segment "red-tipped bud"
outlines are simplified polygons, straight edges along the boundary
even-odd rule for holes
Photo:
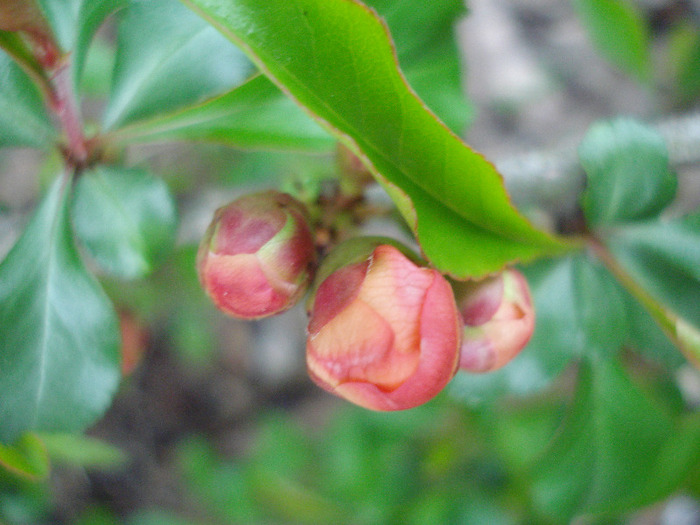
[[[509,269],[496,276],[477,283],[461,284],[455,286],[457,293],[457,303],[465,325],[460,358],[460,369],[471,372],[488,372],[500,368],[512,360],[528,343],[534,330],[535,313],[527,281],[521,273],[513,269]]]
[[[229,315],[244,319],[256,319],[281,313],[297,303],[304,293],[311,280],[316,256],[313,239],[303,205],[289,195],[275,191],[267,191],[242,197],[217,210],[211,223],[200,245],[197,261],[198,274],[202,285],[217,307]]]
[[[307,344],[307,365],[311,378],[324,389],[366,408],[386,411],[412,408],[430,400],[443,389],[456,373],[462,327],[450,285],[438,271],[419,266],[393,245],[381,244],[373,246],[365,256],[347,258],[348,264],[331,272],[317,288],[310,314]]]

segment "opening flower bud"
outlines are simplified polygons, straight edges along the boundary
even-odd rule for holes
[[[460,283],[456,285],[457,303],[465,325],[461,348],[460,369],[471,372],[489,372],[502,367],[512,360],[528,343],[534,330],[535,320],[535,313],[527,281],[521,273],[513,269],[507,269],[497,276],[486,279],[477,283]]]
[[[217,307],[229,315],[244,319],[254,319],[278,314],[292,307],[302,297],[312,278],[316,255],[313,238],[303,205],[288,194],[271,190],[242,197],[217,210],[200,246],[197,259],[197,266],[200,282]]]
[[[451,287],[444,277],[436,270],[419,266],[393,245],[381,244],[373,247],[366,256],[345,258],[349,262],[328,274],[322,281],[316,290],[310,314],[307,344],[307,365],[311,378],[324,389],[366,408],[386,411],[412,408],[430,400],[443,389],[456,373],[462,328]]]

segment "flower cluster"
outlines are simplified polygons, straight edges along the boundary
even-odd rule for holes
[[[355,238],[340,244],[317,267],[313,231],[303,205],[287,194],[271,191],[245,196],[218,210],[200,246],[197,264],[200,281],[215,304],[227,314],[244,319],[254,319],[281,313],[296,304],[311,286],[306,357],[309,375],[321,388],[366,408],[385,411],[413,408],[430,400],[442,390],[460,369],[473,373],[488,372],[506,365],[527,344],[534,329],[534,311],[526,279],[517,270],[509,269],[481,281],[452,283],[405,247],[386,238]]]

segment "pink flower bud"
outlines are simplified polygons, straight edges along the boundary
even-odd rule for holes
[[[200,246],[197,259],[197,265],[200,282],[217,307],[229,315],[244,319],[254,319],[278,314],[293,306],[302,296],[311,280],[316,256],[313,239],[302,204],[289,195],[275,191],[267,191],[242,197],[217,210]]]
[[[509,269],[496,276],[477,283],[456,285],[458,307],[465,324],[460,360],[460,369],[471,372],[488,372],[500,368],[512,360],[528,343],[534,330],[535,313],[527,282],[521,273],[513,269]]]
[[[393,245],[381,244],[373,248],[369,256],[356,258],[328,275],[316,290],[308,328],[307,351],[307,365],[311,378],[322,388],[366,408],[377,410],[398,410],[411,408],[427,402],[443,389],[455,374],[458,362],[461,332],[461,323],[450,285],[438,271],[418,266]]]

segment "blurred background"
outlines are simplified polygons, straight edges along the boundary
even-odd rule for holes
[[[197,243],[216,208],[249,189],[294,184],[315,193],[335,174],[335,156],[239,151],[218,145],[174,145],[133,147],[128,153],[133,164],[146,162],[167,180],[177,197],[181,216],[176,253],[150,278],[135,282],[103,280],[121,315],[126,376],[110,411],[87,433],[91,440],[49,444],[54,464],[48,481],[0,497],[0,509],[8,523],[97,525],[123,523],[132,525],[189,524],[507,524],[551,522],[535,511],[521,467],[532,462],[557,432],[573,393],[572,373],[565,371],[550,386],[524,385],[528,396],[488,395],[463,387],[468,377],[423,407],[402,413],[380,414],[356,408],[316,388],[307,377],[304,363],[305,313],[301,306],[270,320],[248,323],[225,317],[211,305],[198,285],[194,265]],[[572,3],[558,0],[468,0],[468,13],[455,27],[464,72],[463,89],[469,104],[469,123],[462,136],[503,170],[516,201],[532,216],[548,224],[565,225],[577,221],[581,178],[569,168],[575,147],[593,121],[623,114],[662,124],[671,136],[681,124],[700,126],[700,3],[696,0],[637,0],[632,3],[651,29],[653,81],[642,81],[597,50]],[[40,156],[33,150],[16,148],[0,150],[0,255],[7,253],[57,160]],[[576,523],[700,524],[700,473],[684,491],[651,506]],[[85,81],[86,114],[99,113],[114,59],[114,27],[107,24],[92,49]],[[682,164],[678,209],[695,209],[700,203],[700,165]],[[700,380],[690,372],[681,392],[690,406],[700,404]],[[653,369],[640,364],[640,376],[653,377]],[[380,222],[367,227],[380,232],[391,226]]]

